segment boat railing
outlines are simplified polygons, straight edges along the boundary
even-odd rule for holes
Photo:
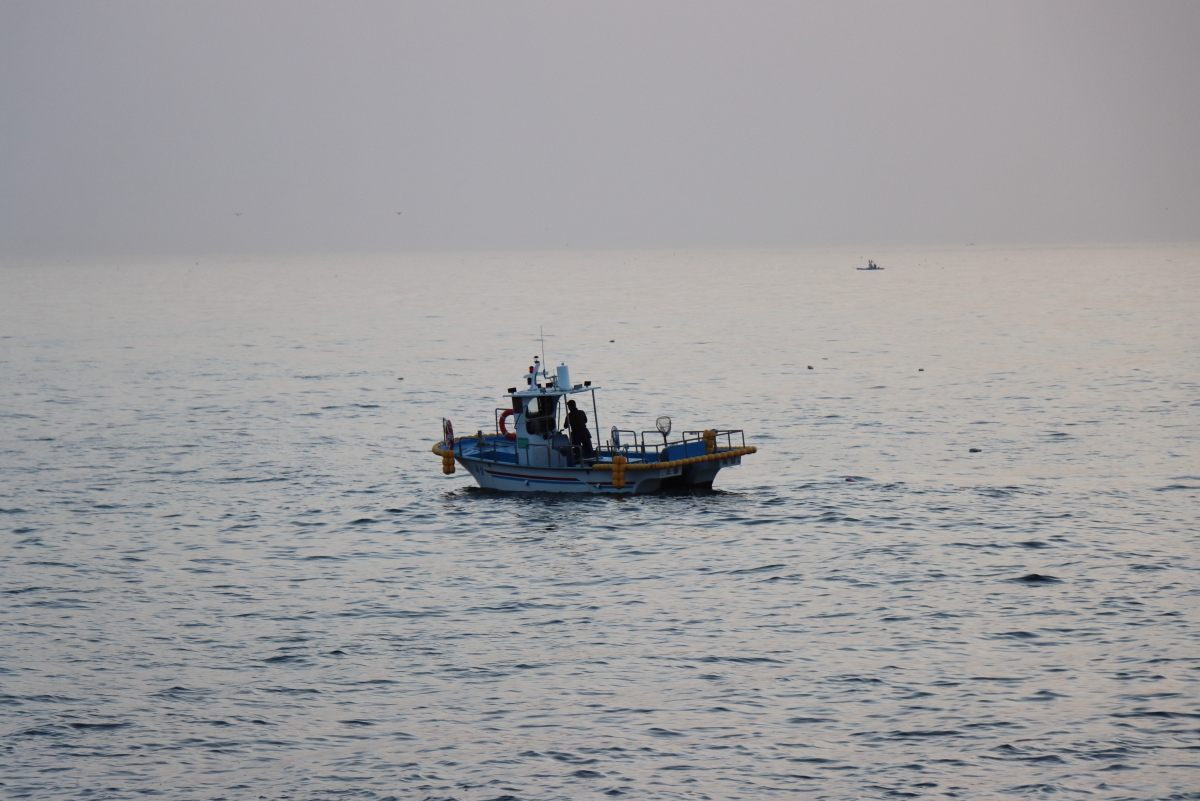
[[[644,430],[640,432],[640,445],[643,456],[647,453],[647,444],[645,440],[646,434],[656,435],[663,438],[663,448],[669,447],[671,443],[656,429]],[[648,446],[651,452],[657,453],[659,449],[656,443],[652,443]]]
[[[686,446],[690,443],[703,442],[706,431],[700,430],[696,431],[682,431],[679,439],[665,441],[662,448],[680,445]],[[733,435],[741,435],[741,447],[745,447],[744,430],[725,430],[711,429],[718,440],[723,436],[726,441],[726,449],[733,449]],[[659,447],[656,443],[652,443],[648,446],[645,441],[645,434],[656,434],[663,436],[656,429],[641,431],[641,450],[644,455],[649,450],[656,453]]]
[[[618,435],[630,435],[632,439],[614,446],[610,438],[595,454],[601,460],[608,460],[617,455],[623,455],[632,461],[650,462],[663,460],[667,449],[682,446],[684,455],[694,455],[696,448],[688,446],[703,445],[707,449],[705,433],[711,432],[714,437],[714,452],[745,448],[745,434],[743,429],[727,429],[691,430],[680,432],[680,436],[661,445],[652,440],[647,443],[646,434],[662,436],[656,429],[641,432],[617,429]],[[498,433],[479,439],[472,437],[458,438],[455,444],[459,455],[463,456],[463,441],[470,439],[476,442],[477,458],[497,463],[501,461],[500,451],[511,454],[512,462],[518,465],[563,468],[585,464],[593,460],[581,460],[575,448],[571,456],[550,444],[530,443],[527,448],[519,448],[516,443],[502,439]],[[539,449],[545,449],[545,460],[534,455]],[[525,450],[525,459],[521,458],[521,450]]]
[[[615,454],[618,453],[628,456],[632,450],[638,449],[638,436],[636,431],[619,429],[613,429],[618,436],[618,442],[621,436],[626,434],[630,435],[630,439],[626,441],[615,444],[612,439],[607,440],[605,450],[609,451]]]
[[[718,443],[723,436],[725,440],[725,450],[732,450],[736,448],[745,448],[745,437],[744,430],[738,429],[710,429],[716,436]],[[692,435],[697,438],[703,440],[705,431],[684,431],[685,442],[688,435]],[[735,446],[734,441],[735,436],[740,438],[740,444]]]
[[[633,436],[633,443],[624,442],[615,446],[610,438],[602,449],[602,456],[606,455],[610,457],[619,454],[629,457],[634,456],[640,461],[652,461],[659,460],[665,450],[681,445],[685,454],[696,449],[688,446],[706,442],[705,435],[710,430],[714,436],[714,444],[716,452],[746,447],[744,429],[715,429],[690,431],[684,431],[674,440],[669,439],[661,445],[654,441],[654,436],[663,436],[657,429],[638,431],[617,429],[618,435],[629,434]],[[651,435],[650,442],[646,437],[647,433]]]

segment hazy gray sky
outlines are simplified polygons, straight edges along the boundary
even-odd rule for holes
[[[672,246],[722,246],[1200,240],[1200,2],[895,2],[655,2],[446,2],[218,2],[0,2],[0,253],[150,253]]]

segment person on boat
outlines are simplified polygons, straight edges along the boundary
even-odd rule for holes
[[[567,400],[568,412],[566,416],[566,423],[570,431],[570,437],[572,445],[578,448],[582,458],[593,458],[595,454],[592,444],[591,435],[587,425],[588,419],[585,412],[578,409],[575,400]]]

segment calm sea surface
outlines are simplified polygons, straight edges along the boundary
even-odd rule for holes
[[[0,265],[0,797],[43,799],[677,799],[956,797],[1200,798],[1200,246],[1114,248],[492,254]],[[547,362],[600,385],[599,426],[647,429],[663,413],[680,429],[742,427],[759,452],[720,474],[713,492],[622,498],[509,495],[478,490],[462,469],[447,477],[430,449],[447,415],[461,434],[484,428],[543,345]],[[869,256],[887,269],[860,273]]]

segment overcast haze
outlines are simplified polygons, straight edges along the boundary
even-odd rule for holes
[[[1018,2],[637,2],[202,2],[0,2],[0,253],[86,254],[599,247],[779,246],[1200,240],[1200,2]]]

